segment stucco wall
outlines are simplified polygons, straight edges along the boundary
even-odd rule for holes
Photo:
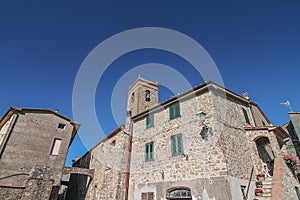
[[[52,167],[53,171],[54,185],[59,185],[60,183],[62,168],[63,168],[73,129],[73,125],[63,119],[52,114],[37,112],[25,112],[19,114],[17,121],[13,128],[0,160],[0,174],[7,177],[12,175],[23,174],[28,174],[33,167],[37,165],[42,165]],[[13,184],[17,183],[23,186],[25,175],[18,175],[3,179],[0,180],[0,184]],[[59,138],[63,140],[59,151],[59,155],[50,155],[51,149],[53,144],[54,138]],[[61,130],[57,128],[59,123],[66,124],[65,128]]]

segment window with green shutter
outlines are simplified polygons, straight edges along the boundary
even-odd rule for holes
[[[170,120],[180,117],[180,109],[179,102],[177,102],[173,104],[169,107],[170,119]]]
[[[153,161],[154,159],[154,143],[152,142],[150,142],[145,145],[146,149],[145,155],[146,153],[145,159],[146,163],[148,161]]]
[[[154,115],[153,114],[149,114],[146,118],[146,129],[150,128],[154,126]]]
[[[180,133],[181,134],[173,135],[171,137],[171,148],[172,156],[184,155],[183,154],[183,149],[182,138],[182,134]]]
[[[250,125],[250,122],[247,111],[243,108],[242,108],[245,119],[246,123]]]

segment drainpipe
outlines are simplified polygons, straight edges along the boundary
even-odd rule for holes
[[[129,128],[128,139],[127,143],[128,145],[127,151],[126,164],[126,168],[124,174],[124,200],[128,200],[129,183],[130,173],[131,154],[132,146],[132,135],[133,123],[131,118],[130,116]],[[126,132],[125,133],[126,135]]]

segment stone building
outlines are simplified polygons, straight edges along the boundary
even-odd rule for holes
[[[296,199],[298,184],[294,170],[284,162],[283,155],[287,153],[286,143],[289,139],[288,133],[281,127],[273,126],[257,104],[252,101],[247,93],[241,96],[226,88],[210,81],[190,89],[161,103],[158,103],[158,84],[139,77],[129,89],[126,124],[118,128],[109,135],[80,159],[75,162],[74,166],[90,168],[95,170],[95,178],[88,183],[84,181],[78,181],[71,176],[68,190],[69,194],[77,193],[77,197],[67,198],[68,199],[128,199],[132,200],[171,199],[203,199],[207,200],[250,199],[255,199],[256,179],[255,175],[263,173],[263,165],[267,166],[274,178],[268,178],[264,184],[264,199]]]
[[[287,143],[287,150],[289,154],[293,156],[297,156],[300,160],[300,140],[299,142],[300,134],[300,112],[289,112],[290,120],[289,122],[285,123],[282,127],[288,132],[291,139]]]
[[[55,111],[48,109],[22,108],[10,108],[3,117],[0,122],[0,193],[1,199],[57,199],[59,187],[60,187],[62,175],[68,149],[80,125]]]

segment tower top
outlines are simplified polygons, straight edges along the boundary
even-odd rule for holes
[[[129,114],[130,112],[132,117],[133,116],[148,109],[154,105],[158,104],[158,83],[147,80],[139,76],[135,82],[129,87],[128,92],[128,99],[127,110]]]

